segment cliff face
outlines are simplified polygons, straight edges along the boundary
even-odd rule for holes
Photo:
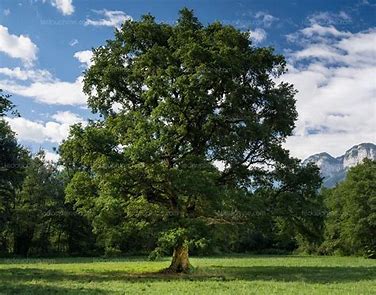
[[[338,182],[342,181],[346,176],[348,169],[362,162],[366,158],[373,160],[376,160],[376,145],[371,143],[363,143],[353,147],[345,152],[345,154],[339,157],[335,158],[326,152],[313,155],[306,159],[303,164],[310,162],[314,163],[320,168],[320,172],[324,179],[323,185],[326,187],[331,187],[335,186]]]

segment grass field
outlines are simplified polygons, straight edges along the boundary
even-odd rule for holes
[[[191,258],[192,264],[196,267],[194,273],[187,275],[173,275],[161,274],[157,272],[169,265],[169,259],[155,262],[150,262],[143,258],[115,259],[84,258],[36,259],[23,260],[19,259],[0,259],[0,294],[217,294],[359,294],[376,294],[376,261],[361,258],[347,257],[282,256],[229,256],[217,258]]]

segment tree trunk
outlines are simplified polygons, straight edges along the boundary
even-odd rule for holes
[[[180,246],[176,246],[174,250],[171,264],[167,270],[167,271],[177,273],[186,273],[190,271],[191,270],[191,266],[189,260],[188,250],[188,246],[186,245],[178,245]]]

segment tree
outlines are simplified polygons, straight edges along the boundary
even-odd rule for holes
[[[55,253],[60,247],[61,241],[61,237],[63,233],[62,226],[62,222],[64,215],[64,186],[58,175],[56,165],[45,161],[43,150],[29,160],[25,170],[25,178],[20,189],[17,191],[13,209],[12,224],[13,236],[14,244],[13,248],[14,254],[19,255],[26,256],[30,254],[40,254],[45,255],[51,252],[52,246],[56,246]]]
[[[324,192],[326,204],[329,210],[325,225],[325,240],[322,247],[329,252],[339,252],[348,255],[364,255],[375,258],[376,256],[376,162],[367,159],[362,163],[350,169],[345,180],[334,188]]]
[[[11,216],[11,211],[14,205],[15,194],[16,190],[22,183],[24,169],[28,155],[26,151],[18,144],[14,133],[7,122],[5,121],[4,116],[13,109],[13,105],[9,99],[9,95],[4,94],[0,88],[0,252],[5,252],[8,247],[8,242],[6,238],[6,234]],[[14,112],[12,113],[16,114],[18,113]]]
[[[283,82],[276,84],[275,79],[286,71],[284,56],[275,54],[271,48],[256,48],[250,43],[249,34],[216,22],[204,27],[189,9],[182,9],[176,26],[157,23],[151,15],[143,16],[140,21],[126,21],[120,30],[116,30],[114,39],[93,50],[93,65],[85,72],[84,90],[88,97],[88,103],[94,112],[99,112],[105,119],[92,122],[87,126],[77,125],[71,129],[70,137],[60,147],[61,159],[67,169],[74,174],[66,190],[68,201],[72,202],[77,210],[91,221],[98,236],[105,236],[110,246],[119,247],[120,236],[135,230],[158,232],[155,242],[157,252],[161,249],[173,249],[173,256],[170,271],[189,271],[188,247],[201,244],[206,225],[221,222],[217,212],[235,207],[240,200],[245,200],[255,188],[255,176],[266,172],[277,163],[287,158],[287,152],[280,147],[284,140],[293,131],[296,114],[293,86]]]
[[[12,248],[14,254],[23,256],[36,255],[48,255],[58,253],[67,253],[71,255],[83,254],[87,254],[94,248],[95,240],[93,240],[90,228],[85,220],[75,212],[69,204],[65,204],[65,195],[64,191],[66,178],[64,171],[60,171],[56,163],[46,161],[44,152],[42,150],[28,160],[25,170],[25,177],[21,187],[17,190],[13,207],[11,211],[10,227],[11,235],[13,242]]]

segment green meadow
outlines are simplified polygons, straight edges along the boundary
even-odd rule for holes
[[[191,274],[167,274],[160,272],[170,264],[170,258],[154,261],[149,261],[144,257],[111,259],[91,258],[24,259],[0,259],[0,294],[342,294],[376,294],[376,261],[357,257],[280,256],[242,256],[234,256],[195,258],[190,259],[195,268]]]

